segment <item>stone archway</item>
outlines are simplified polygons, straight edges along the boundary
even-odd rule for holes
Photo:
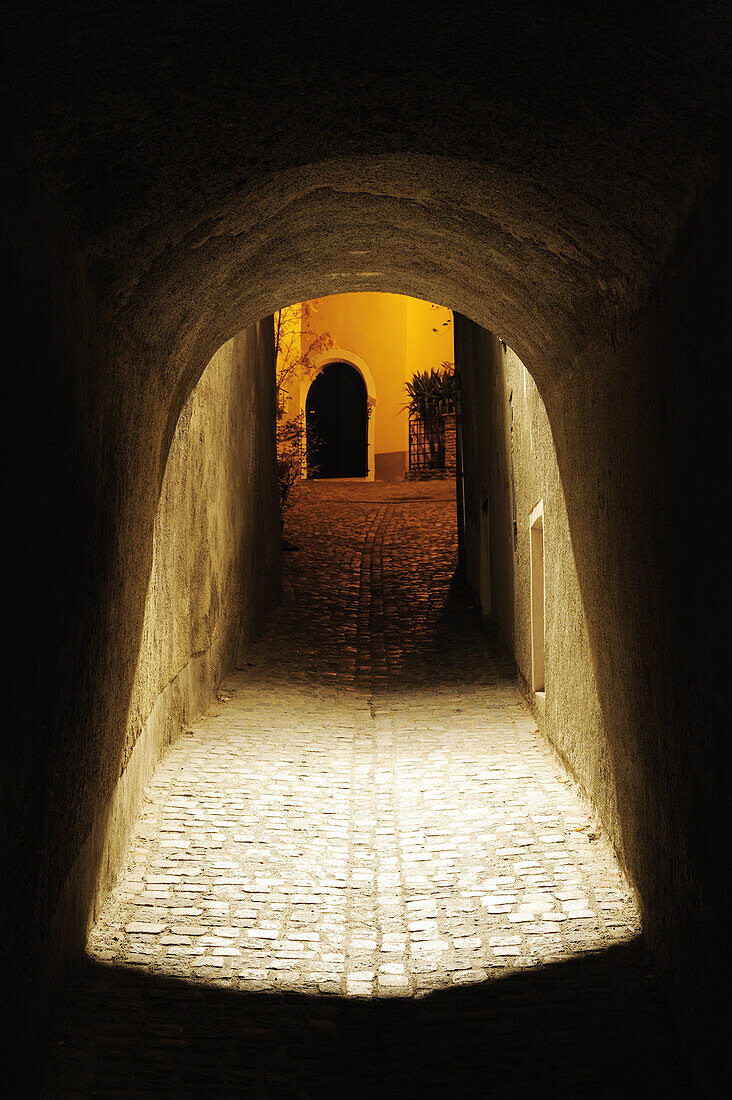
[[[366,388],[367,398],[367,472],[365,476],[370,480],[375,480],[375,430],[377,401],[375,383],[372,372],[363,358],[348,349],[336,347],[317,354],[314,358],[316,373],[315,377],[331,363],[344,363],[355,369],[360,375]],[[300,389],[300,412],[305,422],[306,416],[306,399],[310,388],[303,384]],[[306,463],[303,463],[303,478],[307,475]]]
[[[359,372],[346,362],[332,362],[322,369],[310,385],[306,400],[306,423],[308,476],[316,478],[365,478],[368,474],[368,398],[365,384]]]

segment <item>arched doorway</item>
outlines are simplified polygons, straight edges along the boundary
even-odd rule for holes
[[[308,478],[368,477],[368,412],[367,389],[361,374],[349,363],[335,362],[327,365],[320,373],[310,387],[306,403],[306,422]]]

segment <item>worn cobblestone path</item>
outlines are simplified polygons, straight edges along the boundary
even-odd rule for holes
[[[504,659],[482,629],[466,589],[456,580],[454,501],[448,485],[367,485],[349,483],[307,484],[285,532],[296,548],[283,554],[285,599],[265,636],[252,645],[246,664],[223,683],[216,705],[171,747],[154,774],[123,873],[89,939],[89,961],[59,1019],[46,1073],[46,1096],[426,1096],[567,1097],[688,1096],[645,959],[633,897],[586,803],[538,736]]]

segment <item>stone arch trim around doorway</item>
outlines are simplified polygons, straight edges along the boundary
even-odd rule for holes
[[[305,423],[307,397],[311,387],[325,367],[333,363],[345,363],[357,370],[366,384],[368,413],[367,432],[367,474],[365,480],[374,480],[375,464],[375,421],[376,391],[373,376],[366,362],[355,353],[343,348],[331,348],[314,356],[315,370],[307,384],[301,387],[300,396],[300,412]],[[307,476],[306,464],[303,464],[303,477]]]

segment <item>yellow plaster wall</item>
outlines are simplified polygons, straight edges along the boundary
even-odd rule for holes
[[[454,359],[454,328],[452,311],[444,307],[410,297],[403,297],[407,314],[407,377],[411,377],[414,372],[440,368],[444,362],[452,363]]]
[[[302,350],[306,349],[314,333],[329,333],[334,348],[344,353],[350,352],[365,362],[373,378],[376,402],[373,410],[375,455],[403,453],[405,470],[408,447],[408,416],[404,407],[406,400],[405,384],[415,371],[437,368],[454,358],[452,313],[449,309],[406,296],[382,293],[356,293],[330,296],[311,300],[307,333],[302,334]],[[306,391],[312,380],[312,377],[300,379],[300,387]],[[300,407],[300,394],[290,399]]]
[[[404,451],[408,448],[408,421],[406,412],[401,409],[405,402],[404,384],[407,379],[407,312],[404,297],[390,294],[363,293],[330,296],[313,301],[312,327],[330,334],[334,347],[357,354],[368,366],[374,381],[376,404],[373,411],[376,454]]]

